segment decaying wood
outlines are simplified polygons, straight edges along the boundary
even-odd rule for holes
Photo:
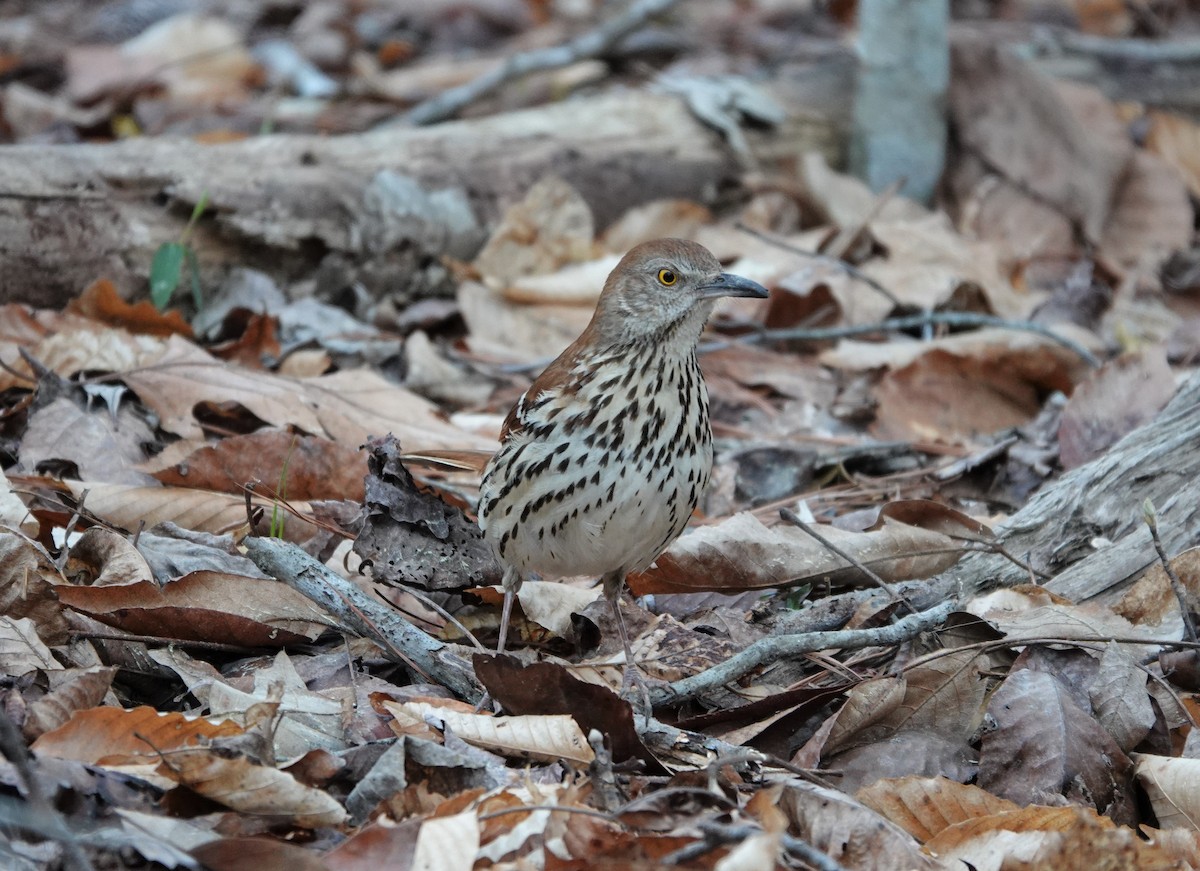
[[[1067,473],[1037,493],[997,531],[1007,551],[1053,577],[1046,587],[1076,601],[1094,597],[1136,578],[1158,558],[1143,517],[1142,504],[1148,497],[1157,509],[1159,530],[1165,549],[1172,556],[1200,539],[1200,383],[1200,374],[1192,374],[1158,417],[1127,435],[1100,457]],[[1025,571],[997,553],[973,553],[940,578],[955,585],[963,598],[977,591],[1029,581]]]
[[[373,599],[356,586],[333,572],[291,543],[269,538],[251,537],[244,541],[247,554],[262,571],[302,593],[328,611],[347,631],[378,642],[389,657],[408,664],[429,679],[442,684],[460,697],[475,702],[484,692],[476,681],[468,650],[435,639],[411,624],[396,610]]]
[[[501,211],[546,174],[558,174],[579,190],[591,206],[601,228],[632,206],[657,198],[684,197],[713,206],[739,187],[739,163],[720,135],[698,122],[677,96],[630,91],[420,129],[395,128],[342,137],[270,136],[207,146],[189,140],[139,139],[104,145],[6,147],[0,168],[0,299],[56,308],[101,276],[114,280],[125,294],[143,292],[155,248],[178,238],[196,202],[206,195],[211,204],[191,240],[208,281],[232,265],[259,268],[282,282],[311,275],[328,256],[363,264],[382,260],[384,275],[402,285],[405,269],[441,254],[470,258]],[[793,154],[828,147],[837,138],[829,119],[803,112],[775,133],[751,133],[767,160],[783,147]]]

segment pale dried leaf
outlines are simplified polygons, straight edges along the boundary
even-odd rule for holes
[[[86,479],[114,483],[135,483],[139,485],[151,485],[155,480],[135,467],[146,458],[143,445],[151,443],[154,437],[145,421],[128,406],[122,406],[115,416],[107,409],[87,410],[63,396],[31,415],[19,446],[20,468],[32,472],[53,459],[72,463]]]
[[[581,195],[562,179],[555,176],[547,176],[531,187],[522,201],[511,206],[502,217],[491,237],[477,256],[473,264],[481,274],[503,288],[518,277],[551,272],[566,264],[588,259],[592,253],[594,222],[590,207]]]
[[[62,668],[46,645],[38,636],[36,625],[30,618],[15,618],[5,615],[0,615],[0,674],[11,676],[19,676],[38,669],[47,670],[56,670]]]
[[[221,534],[235,530],[247,524],[246,501],[243,496],[187,488],[149,487],[74,481],[65,481],[77,498],[87,491],[85,503],[87,511],[113,525],[130,531],[138,529],[142,522],[148,527],[170,522],[186,530]],[[289,535],[308,526],[304,520],[289,514],[287,518]],[[274,504],[269,500],[255,495],[251,504],[265,507],[268,517]],[[301,513],[309,510],[305,502],[288,502],[290,506]]]
[[[524,306],[508,302],[481,283],[467,281],[460,286],[457,297],[460,310],[469,330],[468,342],[475,353],[494,355],[502,359],[526,362],[549,361],[563,351],[585,328],[592,314],[591,308],[579,306]]]
[[[293,387],[314,410],[325,434],[331,439],[357,448],[370,437],[392,433],[407,447],[415,449],[456,449],[495,450],[495,441],[452,426],[433,403],[367,369],[341,370],[316,378],[295,382]]]
[[[582,764],[589,763],[595,756],[578,724],[569,715],[540,715],[495,717],[479,714],[468,714],[427,703],[411,702],[383,702],[384,707],[391,712],[402,712],[427,719],[431,717],[442,722],[460,738],[473,745],[509,756],[550,762],[565,759]]]
[[[7,527],[29,536],[36,536],[39,528],[38,521],[34,518],[20,498],[14,493],[6,474],[0,468],[0,527]]]
[[[177,749],[166,754],[157,772],[213,801],[240,812],[255,815],[287,817],[296,825],[308,827],[336,826],[346,821],[348,815],[344,808],[327,792],[300,784],[291,774],[251,762],[244,758],[229,758],[211,749]]]
[[[629,577],[630,588],[639,596],[651,593],[713,591],[727,592],[770,588],[817,580],[838,585],[865,583],[859,571],[798,528],[784,525],[767,528],[753,514],[742,512],[717,524],[698,528],[678,538],[646,571]],[[863,533],[822,526],[821,534],[888,581],[930,576],[956,563],[965,545],[946,535],[886,519],[881,529]]]
[[[1146,754],[1134,754],[1137,779],[1146,791],[1160,826],[1165,829],[1179,828],[1200,831],[1200,759],[1173,758]]]
[[[418,836],[412,867],[414,871],[472,871],[480,845],[480,823],[474,810],[468,810],[452,816],[428,819],[423,822]]]
[[[544,627],[559,637],[569,637],[572,633],[572,615],[580,613],[590,604],[598,599],[601,594],[600,587],[583,588],[555,582],[525,582],[516,595],[526,618]]]
[[[1175,392],[1175,379],[1168,364],[1165,347],[1157,345],[1138,349],[1106,362],[1103,366],[1089,373],[1076,387],[1062,413],[1059,426],[1060,459],[1065,469],[1071,469],[1099,456],[1126,434],[1152,419],[1167,403]]]
[[[568,265],[550,274],[542,274],[516,278],[503,289],[503,297],[510,302],[521,304],[557,304],[593,306],[598,298],[608,276],[620,261],[620,255],[610,255],[599,259]]]
[[[64,573],[71,583],[96,586],[122,585],[153,581],[153,574],[145,559],[127,538],[109,529],[96,526],[88,529],[71,548]]]

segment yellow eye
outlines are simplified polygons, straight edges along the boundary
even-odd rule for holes
[[[665,286],[669,286],[673,285],[677,282],[678,278],[676,273],[668,269],[662,269],[657,273],[657,278],[660,283]]]

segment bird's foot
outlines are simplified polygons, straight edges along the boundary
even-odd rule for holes
[[[639,714],[647,718],[651,716],[653,711],[649,687],[638,666],[629,660],[624,670],[620,697],[631,704],[635,714]]]

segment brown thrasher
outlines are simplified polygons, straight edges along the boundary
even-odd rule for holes
[[[503,652],[515,592],[530,572],[551,576],[599,575],[618,626],[626,658],[626,687],[634,678],[630,644],[618,603],[626,574],[646,568],[681,533],[709,480],[713,456],[707,390],[696,358],[697,341],[718,297],[767,297],[768,291],[754,281],[722,272],[718,260],[701,245],[680,239],[661,239],[639,245],[626,254],[607,279],[591,321],[582,334],[537,379],[509,413],[501,428],[501,446],[484,471],[478,509],[479,525],[504,566],[504,599],[498,651]]]

